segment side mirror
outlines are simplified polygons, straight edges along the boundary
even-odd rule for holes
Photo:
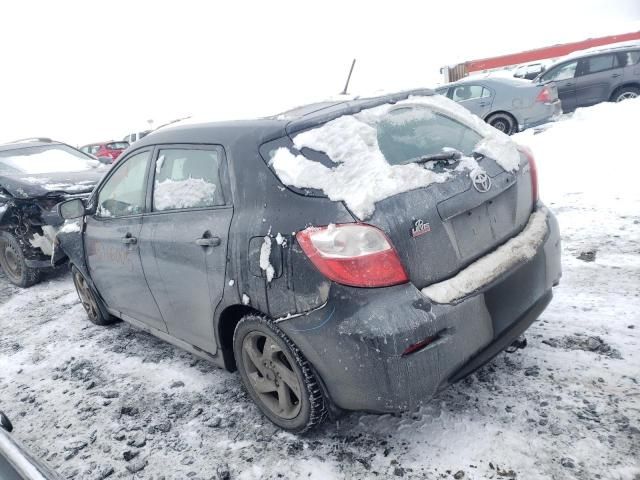
[[[57,209],[58,213],[63,219],[68,220],[79,218],[85,215],[86,209],[84,202],[81,199],[77,198],[65,201],[58,204]]]

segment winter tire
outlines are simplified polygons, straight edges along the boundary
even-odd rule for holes
[[[11,283],[23,288],[29,287],[39,282],[41,277],[41,271],[27,266],[25,257],[19,242],[14,235],[2,231],[0,234],[0,265]]]
[[[489,116],[486,121],[488,123],[495,128],[499,130],[508,135],[511,135],[517,132],[516,124],[515,120],[511,115],[504,113],[497,113]]]
[[[640,94],[640,88],[634,87],[622,87],[617,90],[614,94],[612,98],[614,102],[620,102],[628,99],[637,98]]]
[[[270,319],[256,315],[247,315],[239,322],[234,333],[233,348],[237,366],[245,387],[251,397],[266,417],[279,427],[294,433],[303,433],[322,423],[327,416],[327,404],[320,384],[311,366],[297,347]]]
[[[93,291],[80,271],[74,266],[71,267],[73,281],[79,298],[85,310],[90,321],[96,325],[103,326],[109,325],[118,321],[115,317],[109,315],[105,316],[99,305],[99,301],[96,297]]]

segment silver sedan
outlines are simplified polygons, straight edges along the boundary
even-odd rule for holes
[[[490,77],[485,78],[468,77],[463,80],[437,88],[436,92],[445,96],[459,103],[494,127],[508,135],[549,122],[562,114],[562,109],[555,83],[536,84],[529,81],[512,78]]]

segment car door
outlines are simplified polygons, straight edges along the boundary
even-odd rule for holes
[[[150,197],[151,211],[144,215],[141,236],[141,255],[148,282],[161,310],[170,334],[211,353],[216,352],[213,318],[215,309],[221,299],[224,288],[229,228],[233,212],[228,184],[224,151],[220,146],[175,145],[158,147],[151,180],[152,192]]]
[[[109,308],[120,316],[125,315],[145,323],[154,328],[166,332],[166,326],[145,279],[139,252],[140,246],[139,238],[142,225],[142,215],[145,209],[148,169],[151,158],[151,149],[134,152],[116,166],[94,196],[95,214],[86,217],[85,244],[87,266],[94,284]]]
[[[558,95],[562,104],[562,108],[565,113],[575,110],[576,106],[576,79],[575,79],[578,63],[577,59],[557,66],[550,69],[541,76],[540,82],[544,83],[548,81],[554,81],[558,90]]]
[[[494,96],[493,91],[481,85],[464,84],[455,86],[450,89],[449,94],[450,98],[459,103],[473,113],[483,119],[491,112],[491,108]]]
[[[604,101],[608,101],[616,86],[621,82],[624,72],[618,55],[614,53],[607,53],[609,54],[596,55],[586,58],[580,60],[578,67],[578,74],[576,78],[576,107],[581,107],[593,105]]]

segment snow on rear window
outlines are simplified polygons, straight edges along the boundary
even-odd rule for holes
[[[364,110],[358,114],[339,117],[316,128],[300,133],[293,138],[294,147],[300,151],[305,148],[325,153],[336,165],[330,168],[283,147],[275,151],[270,162],[282,182],[293,187],[319,189],[333,201],[343,201],[359,218],[364,219],[372,215],[377,202],[394,195],[435,183],[445,182],[451,174],[447,172],[436,173],[415,163],[405,163],[413,158],[455,148],[467,154],[479,146],[484,154],[493,158],[506,170],[511,171],[518,169],[520,157],[515,145],[507,136],[489,126],[452,101],[440,96],[412,97],[395,105],[387,104]],[[416,122],[421,127],[419,135],[399,132],[392,139],[393,128]],[[479,165],[470,157],[465,157],[458,169],[474,170]],[[402,110],[395,114],[390,112],[398,109]],[[431,132],[429,125],[435,133],[428,138]],[[445,126],[442,118],[448,119]]]

